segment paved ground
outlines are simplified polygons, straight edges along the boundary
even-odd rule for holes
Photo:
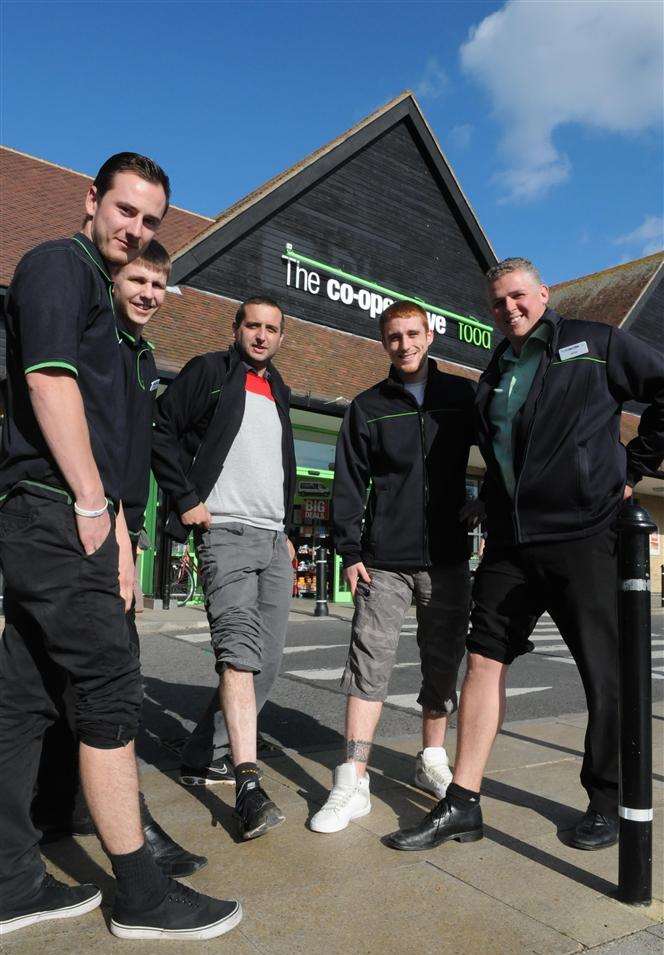
[[[156,818],[190,849],[208,854],[210,865],[188,881],[204,892],[241,898],[246,914],[240,927],[219,941],[186,944],[186,952],[244,953],[400,953],[562,953],[589,951],[632,955],[663,952],[664,944],[664,720],[663,681],[655,678],[654,759],[655,850],[653,904],[647,908],[628,907],[616,900],[618,849],[583,854],[566,846],[566,832],[586,805],[578,780],[585,722],[575,667],[558,662],[567,656],[548,620],[539,625],[537,649],[513,669],[508,720],[493,752],[482,793],[486,839],[471,845],[451,844],[426,853],[398,853],[381,844],[381,837],[398,826],[414,824],[433,802],[410,784],[414,755],[419,747],[419,718],[411,702],[418,682],[412,620],[406,621],[395,677],[370,766],[373,811],[338,835],[320,836],[306,829],[306,820],[324,801],[340,750],[343,700],[336,683],[348,638],[348,608],[334,609],[330,620],[313,620],[302,607],[294,606],[281,676],[260,727],[268,742],[262,753],[266,788],[286,812],[287,821],[278,831],[247,845],[236,841],[232,816],[232,787],[188,791],[177,783],[178,750],[210,694],[214,679],[201,611],[146,612],[140,622],[147,695],[144,734],[140,743],[143,787]],[[104,889],[104,909],[69,923],[45,923],[0,940],[0,952],[68,955],[89,950],[151,953],[166,950],[157,943],[121,943],[110,938],[105,923],[113,892],[108,865],[95,838],[57,842],[48,848],[49,867],[66,880],[94,880]],[[171,943],[165,949],[174,955],[185,951],[185,944]],[[655,639],[660,640],[662,617],[655,616]],[[448,749],[453,758],[456,736],[452,729]]]

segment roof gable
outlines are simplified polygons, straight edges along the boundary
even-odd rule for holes
[[[29,249],[45,241],[69,235],[79,229],[83,218],[83,203],[85,192],[92,181],[92,177],[0,145],[0,194],[2,198],[2,242],[0,246],[0,285],[8,285],[18,262]],[[171,205],[159,233],[159,239],[171,253],[203,230],[213,220]]]
[[[261,222],[292,201],[402,121],[407,120],[444,188],[448,191],[470,240],[487,268],[496,261],[495,254],[453,172],[411,92],[406,91],[362,120],[355,126],[224,210],[212,224],[176,253],[174,257],[173,281],[185,283],[206,262],[218,255]]]
[[[259,293],[277,300],[285,311],[314,325],[323,325],[367,339],[379,339],[378,316],[391,300],[415,297],[427,311],[434,334],[432,356],[479,369],[487,363],[494,335],[488,311],[484,274],[496,257],[411,94],[404,94],[260,189],[234,205],[175,256],[172,281],[240,301]]]
[[[629,328],[634,322],[638,314],[645,305],[664,274],[664,251],[649,256],[558,284],[551,287],[551,305],[557,312],[570,318],[597,321],[617,327]]]

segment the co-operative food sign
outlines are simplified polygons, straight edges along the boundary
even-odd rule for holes
[[[459,341],[488,350],[492,348],[492,328],[471,316],[464,316],[425,302],[413,295],[396,291],[365,278],[355,276],[340,269],[296,252],[289,242],[282,257],[286,264],[286,286],[317,296],[324,295],[331,301],[362,310],[373,318],[378,317],[393,301],[404,300],[416,302],[426,311],[430,329],[439,335],[449,334],[448,320],[452,320],[456,326]]]

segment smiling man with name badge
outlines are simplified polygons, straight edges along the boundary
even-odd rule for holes
[[[655,475],[664,454],[664,359],[654,349],[609,324],[562,318],[547,306],[549,293],[531,261],[516,257],[499,263],[487,273],[490,304],[496,326],[505,336],[479,382],[476,404],[479,420],[479,444],[488,469],[481,495],[486,505],[488,544],[474,584],[467,674],[462,689],[454,776],[445,797],[415,828],[388,835],[387,843],[398,850],[428,849],[450,840],[473,841],[483,836],[480,794],[482,775],[505,710],[505,682],[509,664],[534,648],[530,638],[539,617],[548,610],[577,665],[585,690],[589,714],[581,781],[589,796],[589,807],[572,832],[571,845],[582,850],[601,849],[618,841],[617,569],[615,521],[622,503],[642,476]],[[619,441],[622,404],[632,399],[646,404],[636,437],[625,449]],[[470,518],[475,502],[464,509]]]

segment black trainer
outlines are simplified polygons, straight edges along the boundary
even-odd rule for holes
[[[242,785],[237,795],[235,814],[238,821],[240,837],[244,840],[249,840],[260,836],[284,822],[286,817],[255,780],[249,780]]]
[[[617,817],[609,817],[589,808],[573,830],[569,843],[574,848],[586,850],[596,850],[610,847],[617,843],[619,832],[619,822]]]
[[[74,918],[84,914],[98,907],[102,900],[102,895],[97,886],[90,884],[71,886],[65,885],[46,873],[37,893],[28,901],[11,909],[0,911],[0,937],[39,922],[55,919]]]
[[[220,783],[227,784],[235,784],[236,779],[233,764],[229,756],[225,755],[214,760],[207,766],[199,768],[183,764],[180,769],[179,781],[186,786],[208,786]]]
[[[200,870],[208,864],[208,859],[204,856],[195,855],[182,847],[152,818],[150,823],[143,826],[145,841],[162,871],[171,878],[178,878],[190,875]]]
[[[418,826],[408,829],[397,831],[385,837],[385,843],[392,848],[409,851],[430,849],[450,840],[456,840],[460,842],[473,842],[483,838],[483,825],[481,809],[478,802],[462,808],[452,804],[446,796],[422,819]]]
[[[169,887],[166,895],[160,904],[149,910],[137,912],[125,909],[116,901],[111,918],[110,929],[113,935],[126,939],[205,940],[217,937],[231,930],[241,921],[243,912],[240,903],[234,900],[228,901],[214,899],[196,892],[188,886],[169,880]]]

